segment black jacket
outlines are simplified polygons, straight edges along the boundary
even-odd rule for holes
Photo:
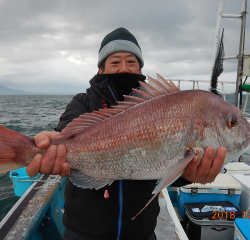
[[[94,240],[115,240],[120,231],[120,239],[129,240],[142,240],[147,238],[153,233],[156,226],[157,218],[159,210],[158,198],[155,198],[143,212],[132,222],[131,218],[140,211],[152,196],[152,192],[157,182],[153,180],[125,180],[113,182],[110,186],[97,190],[84,189],[76,187],[68,180],[65,191],[65,210],[63,218],[64,225],[71,230],[80,232],[90,237]],[[84,93],[77,94],[67,106],[65,111],[61,116],[59,124],[55,130],[60,131],[70,122],[75,118],[86,112],[91,112],[98,109],[116,104],[114,97],[118,100],[118,96],[114,88],[111,85],[112,94],[110,90],[110,84],[107,79],[100,82],[97,81],[97,76],[90,80],[91,87]],[[191,183],[181,177],[171,186],[181,186]],[[109,199],[104,199],[104,193],[107,189],[109,193]]]

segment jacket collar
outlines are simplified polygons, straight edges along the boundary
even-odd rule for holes
[[[144,82],[146,78],[144,75],[140,74],[133,74],[123,73],[121,74],[104,74],[100,75],[98,74],[93,77],[90,81],[91,88],[100,95],[103,99],[105,101],[110,105],[116,105],[116,101],[123,100],[123,96],[122,95],[130,94],[130,91],[132,91],[132,88],[136,88],[139,87],[139,81],[143,81]]]

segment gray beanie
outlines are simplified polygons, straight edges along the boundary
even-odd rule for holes
[[[123,28],[119,28],[106,35],[101,44],[101,46],[99,50],[98,67],[99,69],[103,60],[107,58],[110,55],[116,52],[129,52],[133,54],[139,59],[139,62],[141,69],[144,65],[144,63],[141,50],[139,45],[136,39],[127,29]]]

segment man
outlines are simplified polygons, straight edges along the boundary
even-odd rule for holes
[[[66,240],[73,239],[102,240],[113,240],[117,239],[134,240],[152,240],[156,239],[154,233],[157,218],[159,211],[158,199],[156,197],[149,205],[133,222],[131,218],[135,214],[145,205],[152,195],[156,182],[152,180],[137,181],[133,180],[126,180],[116,181],[109,186],[96,190],[84,189],[76,187],[68,180],[65,192],[65,212],[63,217],[63,221],[66,228],[64,236]],[[130,94],[133,88],[139,87],[138,81],[144,81],[146,77],[141,74],[141,69],[144,64],[140,47],[135,37],[127,30],[123,28],[119,28],[108,34],[103,40],[99,52],[98,66],[99,70],[97,74],[90,80],[91,88],[87,89],[86,94],[81,93],[75,96],[66,108],[66,110],[61,116],[59,124],[55,130],[60,131],[70,122],[81,114],[102,108],[108,108],[117,102],[123,100],[123,95]],[[214,158],[214,148],[208,147],[202,160],[198,167],[198,156],[195,156],[186,169],[182,176],[176,182],[171,185],[176,186],[182,186],[191,182],[198,182],[203,183],[212,182],[220,171],[223,164],[226,153],[226,148],[220,148]],[[37,155],[33,160],[31,164],[27,167],[27,171],[30,176],[35,176],[38,172],[50,174],[59,174],[66,177],[70,173],[69,166],[65,161],[66,149],[63,145],[57,146],[50,146],[45,156]],[[43,148],[48,147],[50,138],[58,134],[58,132],[43,132],[34,137],[38,147]]]

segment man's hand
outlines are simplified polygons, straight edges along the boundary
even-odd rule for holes
[[[198,166],[199,161],[199,157],[196,155],[193,159],[187,166],[183,173],[182,177],[192,182],[196,183],[200,183],[204,184],[208,183],[213,182],[218,174],[219,174],[224,163],[224,160],[226,156],[226,148],[222,147],[220,147],[217,151],[215,157],[214,154],[214,148],[212,147],[208,147],[205,151],[205,153],[199,165]]]
[[[47,148],[49,146],[46,152],[45,156],[39,154],[38,153],[27,167],[27,172],[30,177],[34,177],[35,176],[39,173],[54,175],[58,174],[62,177],[68,176],[70,172],[70,168],[68,163],[65,162],[66,152],[66,147],[63,145],[56,146],[54,145],[48,146],[51,138],[56,136],[61,133],[57,132],[54,132],[44,131],[35,136],[34,139],[36,144],[38,148],[43,149]]]

